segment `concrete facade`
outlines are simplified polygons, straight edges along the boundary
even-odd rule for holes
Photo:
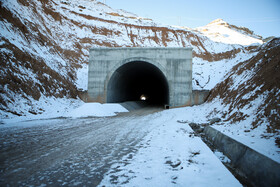
[[[156,82],[148,87],[151,89],[158,84],[166,84],[162,89],[167,89],[166,94],[168,98],[164,102],[172,107],[185,106],[192,105],[192,48],[90,48],[89,62],[88,83],[88,102],[98,102],[102,103],[118,101],[121,102],[126,101],[125,94],[123,90],[127,89],[124,84],[129,84],[134,85],[129,82],[130,77],[124,77],[130,73],[132,77],[137,74],[139,78],[135,78],[138,85],[146,85],[140,81],[145,79],[145,73],[151,69],[153,70],[146,76],[152,77],[145,81],[148,83],[153,80],[157,80],[160,82]],[[133,98],[128,95],[127,100]],[[153,78],[152,72],[156,72]],[[135,90],[139,88],[135,86]],[[142,68],[144,70],[140,72]],[[158,93],[156,94],[160,95],[162,94]]]

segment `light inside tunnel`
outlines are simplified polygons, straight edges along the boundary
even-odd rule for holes
[[[148,104],[159,105],[164,105],[169,104],[169,91],[168,84],[166,78],[160,69],[154,65],[150,63],[142,61],[134,61],[126,64],[117,69],[113,74],[110,79],[108,83],[107,90],[107,103],[119,103],[127,101],[139,101],[139,100],[147,102]]]
[[[148,99],[147,98],[143,93],[140,97],[140,100],[144,101]]]

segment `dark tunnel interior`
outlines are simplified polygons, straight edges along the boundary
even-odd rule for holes
[[[153,105],[169,105],[169,90],[167,81],[163,73],[155,66],[149,63],[142,61],[134,61],[136,62],[131,62],[124,65],[117,69],[113,74],[108,84],[107,91],[107,103],[119,103],[129,101],[140,101],[140,100],[144,101],[148,104]]]

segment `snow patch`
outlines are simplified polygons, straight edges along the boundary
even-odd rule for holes
[[[71,117],[75,118],[82,117],[100,117],[111,116],[115,116],[117,112],[118,113],[123,112],[128,112],[126,109],[119,104],[109,104],[91,103],[84,103],[84,104],[77,108],[65,115],[67,117]]]
[[[87,90],[88,88],[88,66],[87,64],[83,64],[82,68],[77,69],[77,77],[76,84],[77,88],[83,90]]]

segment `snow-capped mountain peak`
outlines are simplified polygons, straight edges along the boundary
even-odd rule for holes
[[[252,31],[247,28],[243,27],[239,27],[228,23],[222,19],[217,19],[204,26],[193,29],[199,32],[203,35],[206,36],[212,40],[218,42],[230,44],[249,45],[258,45],[263,44],[263,42],[262,37],[261,37],[257,35]]]
[[[217,19],[209,23],[208,26],[213,25],[221,25],[228,26],[229,24],[225,21],[223,19],[219,18],[220,19]]]

